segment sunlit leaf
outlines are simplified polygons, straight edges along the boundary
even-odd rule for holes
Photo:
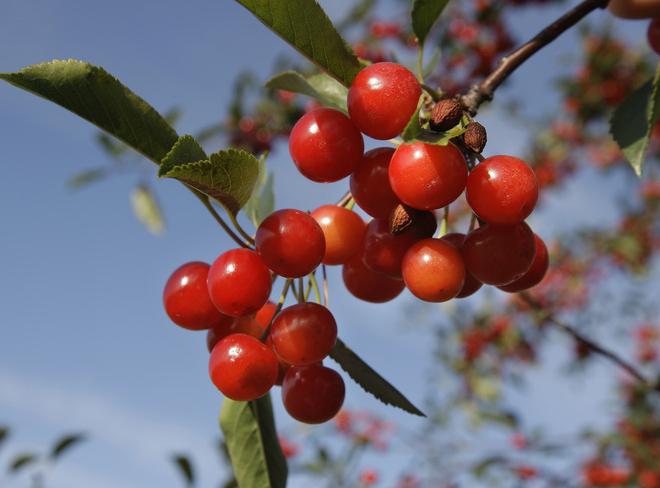
[[[134,188],[130,195],[131,205],[136,218],[146,227],[149,232],[155,235],[161,235],[165,228],[163,216],[160,206],[155,196],[150,188],[147,185],[141,184]]]
[[[267,87],[273,89],[284,90],[309,96],[319,101],[322,105],[336,108],[346,112],[347,110],[347,95],[348,91],[346,87],[326,74],[317,74],[306,77],[299,73],[294,71],[286,71],[275,76],[266,82]]]

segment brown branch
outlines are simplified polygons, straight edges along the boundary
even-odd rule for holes
[[[584,0],[557,20],[543,29],[534,37],[507,56],[503,57],[494,71],[484,79],[481,83],[473,85],[466,95],[461,99],[466,109],[471,115],[475,115],[483,102],[492,100],[495,91],[503,81],[523,63],[538,51],[550,43],[567,30],[572,27],[592,11],[601,8],[605,8],[609,0]]]

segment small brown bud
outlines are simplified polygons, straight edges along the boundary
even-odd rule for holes
[[[466,146],[473,151],[480,154],[483,150],[487,142],[487,135],[486,130],[483,125],[475,121],[471,121],[468,125],[463,135],[463,139]]]
[[[395,207],[390,216],[389,225],[390,232],[394,235],[400,234],[410,227],[413,222],[413,215],[414,209],[411,208],[402,204],[400,204]]]
[[[458,100],[454,99],[444,99],[437,102],[431,113],[430,128],[436,131],[446,131],[454,127],[460,123],[463,113],[464,108]]]

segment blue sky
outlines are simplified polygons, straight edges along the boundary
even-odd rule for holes
[[[3,466],[11,451],[44,447],[62,431],[87,430],[92,439],[52,473],[50,487],[178,487],[181,483],[166,460],[170,451],[190,451],[200,469],[202,487],[213,485],[221,474],[212,445],[217,435],[216,420],[221,398],[208,379],[204,336],[179,329],[168,322],[161,306],[162,287],[171,271],[186,260],[211,260],[232,245],[190,194],[175,182],[149,180],[156,186],[167,217],[168,232],[160,239],[147,234],[131,215],[128,192],[137,179],[130,175],[119,176],[74,194],[64,184],[73,173],[107,162],[94,142],[95,128],[62,109],[3,83],[0,87],[0,132],[2,136],[2,177],[0,181],[0,268],[5,276],[0,282],[0,422],[15,428],[15,436],[0,454],[0,485],[5,486]],[[171,0],[88,2],[72,0],[4,0],[0,20],[0,71],[14,71],[25,65],[57,58],[77,58],[101,65],[163,112],[176,104],[184,109],[180,132],[192,132],[224,116],[234,75],[247,67],[267,79],[272,61],[279,53],[296,54],[234,2],[203,0],[187,3]],[[331,304],[344,340],[417,403],[422,403],[433,344],[427,329],[401,326],[408,322],[404,307],[413,299],[406,293],[389,305],[378,306],[357,302],[341,288],[339,272],[332,270]],[[557,346],[549,349],[547,365],[529,375],[534,385],[520,400],[534,425],[569,429],[584,422],[609,394],[607,375],[595,374],[587,380],[557,384],[565,344],[558,338]],[[338,199],[346,184],[314,185],[295,172],[284,146],[268,162],[274,170],[279,206],[308,209]],[[557,230],[569,212],[574,223],[608,214],[615,204],[591,186],[578,183],[532,222],[544,237]],[[575,37],[567,36],[519,71],[512,87],[542,111],[552,110],[554,101],[547,93],[561,53],[574,51]],[[482,119],[489,129],[489,153],[519,153],[527,136],[522,128],[504,123],[496,110],[489,110]],[[424,421],[383,406],[349,382],[347,407],[372,408],[392,421],[420,429]],[[537,30],[554,10],[547,9],[541,14],[533,10],[521,12],[516,29],[522,38]],[[640,43],[644,30],[639,23],[620,23],[627,37]],[[347,1],[321,1],[333,18],[345,11]],[[291,431],[299,429],[278,407],[278,421]],[[575,398],[575,403],[555,402],[566,395]],[[8,486],[28,486],[23,478]],[[578,203],[582,210],[577,216],[573,210]]]

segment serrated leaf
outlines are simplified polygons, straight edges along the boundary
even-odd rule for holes
[[[319,66],[326,72],[346,86],[350,86],[353,79],[361,68],[359,61],[346,42],[339,34],[326,14],[315,0],[291,0],[274,2],[270,0],[236,0],[254,14],[259,20],[289,43],[302,54]]]
[[[194,485],[195,481],[195,477],[194,470],[192,464],[190,460],[186,455],[180,454],[176,454],[172,456],[172,461],[179,472],[185,481],[186,485],[190,487]]]
[[[86,439],[85,435],[77,433],[73,434],[66,435],[57,440],[53,446],[49,455],[50,460],[56,460],[66,452],[78,444]]]
[[[164,230],[164,221],[161,209],[155,196],[147,185],[140,184],[134,188],[130,195],[131,205],[136,218],[146,227],[148,231],[155,235],[161,235]]]
[[[24,468],[36,462],[38,458],[35,454],[31,453],[24,453],[16,456],[10,461],[8,469],[9,473],[16,474]]]
[[[76,174],[67,181],[67,186],[71,188],[76,190],[93,183],[101,180],[105,178],[108,174],[106,168],[95,168],[93,169],[85,170],[80,172]]]
[[[338,338],[335,346],[329,356],[340,365],[343,370],[347,372],[350,377],[367,392],[371,394],[383,403],[400,408],[412,414],[425,417],[425,414],[416,407],[398,390],[374,370],[349,348]]]
[[[239,402],[228,399],[223,401],[220,417],[220,424],[229,452],[234,473],[238,486],[266,488],[285,488],[288,474],[287,464],[281,449],[275,427],[273,412],[269,393],[263,397],[257,400],[249,402]]]
[[[177,133],[157,111],[102,68],[77,60],[56,60],[50,62],[29,66],[14,73],[0,73],[0,78],[18,87],[58,104],[101,128],[158,164],[177,140]]]
[[[644,157],[653,127],[660,117],[660,64],[659,64],[654,78],[648,81],[625,98],[614,112],[610,121],[610,133],[621,149],[625,157],[637,175],[641,177]]]
[[[346,87],[331,77],[322,73],[309,76],[306,77],[299,73],[294,71],[286,71],[276,75],[266,82],[266,86],[271,89],[284,90],[309,96],[319,101],[322,105],[337,108],[347,113],[347,97],[348,91]]]
[[[411,15],[412,19],[412,28],[419,41],[420,46],[423,46],[427,36],[447,5],[449,0],[413,0]]]
[[[182,164],[200,161],[208,159],[207,155],[203,149],[193,136],[187,135],[180,136],[172,147],[160,162],[160,166],[158,175],[162,176],[167,172],[174,167]]]

